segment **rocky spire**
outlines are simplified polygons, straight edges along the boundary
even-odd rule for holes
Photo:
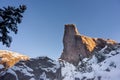
[[[64,32],[63,43],[64,47],[63,52],[60,58],[61,59],[71,63],[75,65],[77,65],[79,61],[83,59],[85,57],[89,57],[94,50],[97,50],[97,48],[102,49],[104,47],[105,47],[106,44],[115,44],[116,42],[112,40],[106,40],[99,38],[93,38],[81,35],[80,34],[74,24],[66,24],[65,27]]]

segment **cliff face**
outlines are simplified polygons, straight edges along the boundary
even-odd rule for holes
[[[61,59],[71,63],[75,65],[77,65],[79,61],[86,57],[88,57],[92,55],[92,52],[102,49],[104,47],[106,46],[104,45],[112,45],[116,44],[116,42],[112,40],[109,39],[107,40],[99,38],[93,38],[81,35],[78,31],[74,24],[69,24],[65,25],[64,35],[63,39],[63,43],[64,47],[63,52],[60,58]]]

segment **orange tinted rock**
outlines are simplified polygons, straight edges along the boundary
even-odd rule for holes
[[[12,66],[21,60],[28,60],[29,58],[30,57],[20,54],[10,51],[4,50],[0,50],[0,55],[1,61],[0,59],[0,64],[2,64],[6,67],[5,68],[13,67]]]
[[[77,65],[79,61],[86,57],[88,57],[92,55],[91,53],[95,50],[97,49],[95,48],[103,49],[101,48],[106,47],[104,46],[108,44],[112,44],[112,45],[116,43],[115,41],[108,39],[110,40],[106,40],[101,38],[93,38],[86,36],[80,34],[74,24],[66,24],[65,26],[64,33],[63,42],[64,48],[61,56],[60,59],[64,60],[71,63],[75,65]]]

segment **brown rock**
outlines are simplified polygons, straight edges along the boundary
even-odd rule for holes
[[[96,50],[96,48],[103,49],[101,48],[105,47],[106,44],[115,44],[116,42],[112,40],[108,39],[110,40],[107,40],[99,38],[93,38],[81,35],[80,34],[74,24],[66,24],[65,27],[64,35],[63,39],[63,43],[64,47],[63,52],[60,58],[61,59],[71,63],[75,65],[77,65],[79,61],[83,59],[85,57],[89,57],[94,50]]]

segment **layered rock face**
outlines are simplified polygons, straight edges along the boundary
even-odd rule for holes
[[[106,46],[104,45],[114,45],[117,43],[114,41],[109,39],[107,40],[100,38],[93,38],[81,35],[78,31],[74,24],[67,24],[66,23],[64,32],[63,43],[64,47],[63,52],[60,58],[61,59],[71,63],[75,65],[77,65],[79,61],[86,57],[89,57],[93,54],[91,53],[99,50],[103,48],[104,47]]]

